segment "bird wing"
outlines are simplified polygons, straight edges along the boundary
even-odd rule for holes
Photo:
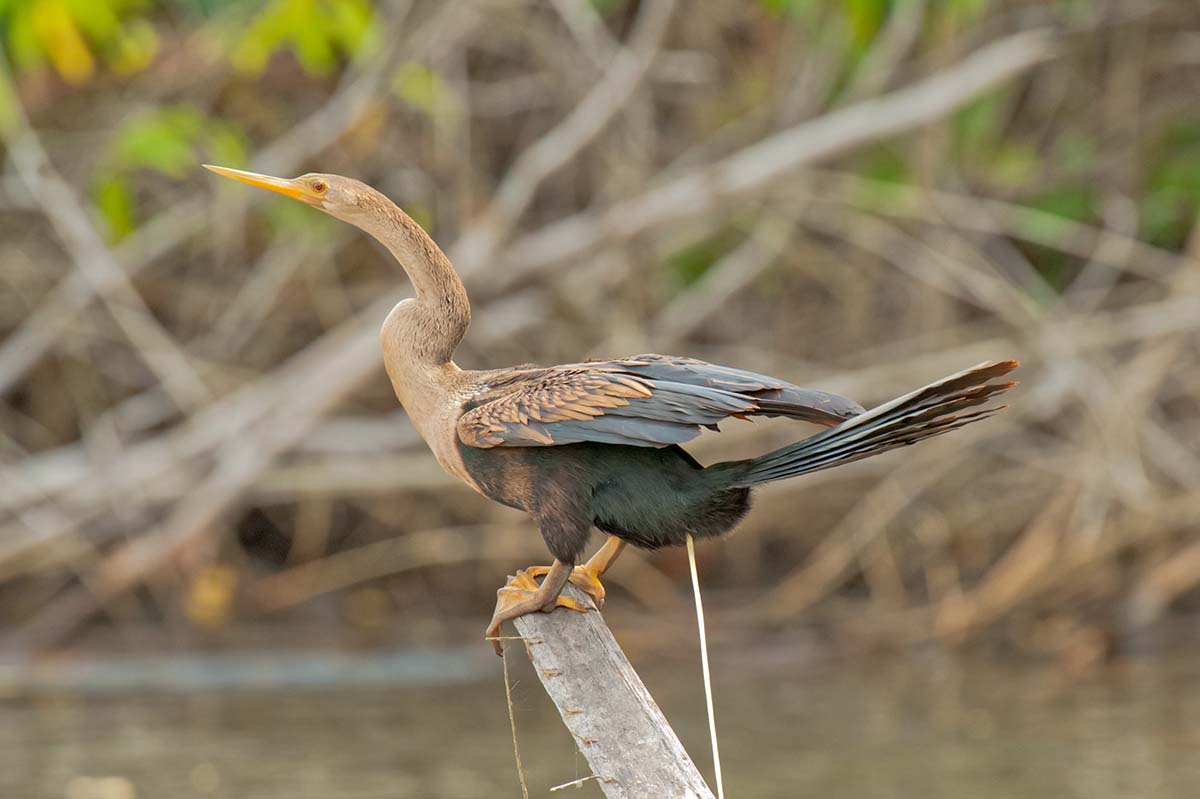
[[[647,354],[619,360],[599,361],[491,375],[488,384],[469,400],[457,426],[461,441],[471,446],[485,448],[500,446],[545,446],[589,442],[659,447],[682,443],[696,437],[704,426],[715,430],[718,423],[728,417],[785,416],[832,426],[864,411],[856,402],[832,394],[802,388],[767,376],[692,359]]]

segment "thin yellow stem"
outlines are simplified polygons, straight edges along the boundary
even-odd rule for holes
[[[722,774],[718,746],[708,653],[705,624],[699,584],[693,537],[689,532],[687,536],[687,547],[698,623],[702,668],[713,757],[718,799],[724,799]]]
[[[515,721],[515,715],[511,691],[507,660],[507,651],[502,654],[503,673],[508,713],[512,735],[514,754],[523,799],[529,799],[529,794],[526,783],[524,771],[519,752]]]

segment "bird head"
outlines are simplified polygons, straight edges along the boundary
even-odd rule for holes
[[[205,168],[228,178],[290,197],[352,224],[360,224],[362,220],[378,203],[378,192],[357,180],[332,174],[309,173],[293,179],[281,178],[230,168],[205,164]]]

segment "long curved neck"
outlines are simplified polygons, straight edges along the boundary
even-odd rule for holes
[[[432,239],[413,219],[384,197],[379,209],[384,223],[374,228],[362,227],[382,243],[402,265],[416,291],[416,299],[399,304],[384,324],[385,348],[414,361],[430,365],[446,364],[450,362],[470,323],[470,308],[466,290],[447,257]]]

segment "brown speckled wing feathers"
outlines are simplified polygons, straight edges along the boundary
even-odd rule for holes
[[[485,448],[500,446],[550,446],[584,441],[654,447],[683,443],[698,435],[702,427],[714,428],[724,418],[757,415],[788,416],[831,426],[862,412],[861,406],[837,395],[804,389],[773,378],[685,358],[645,355],[621,360],[583,363],[541,369],[535,368],[488,374],[488,384],[472,397],[457,425],[461,441],[471,446]]]

